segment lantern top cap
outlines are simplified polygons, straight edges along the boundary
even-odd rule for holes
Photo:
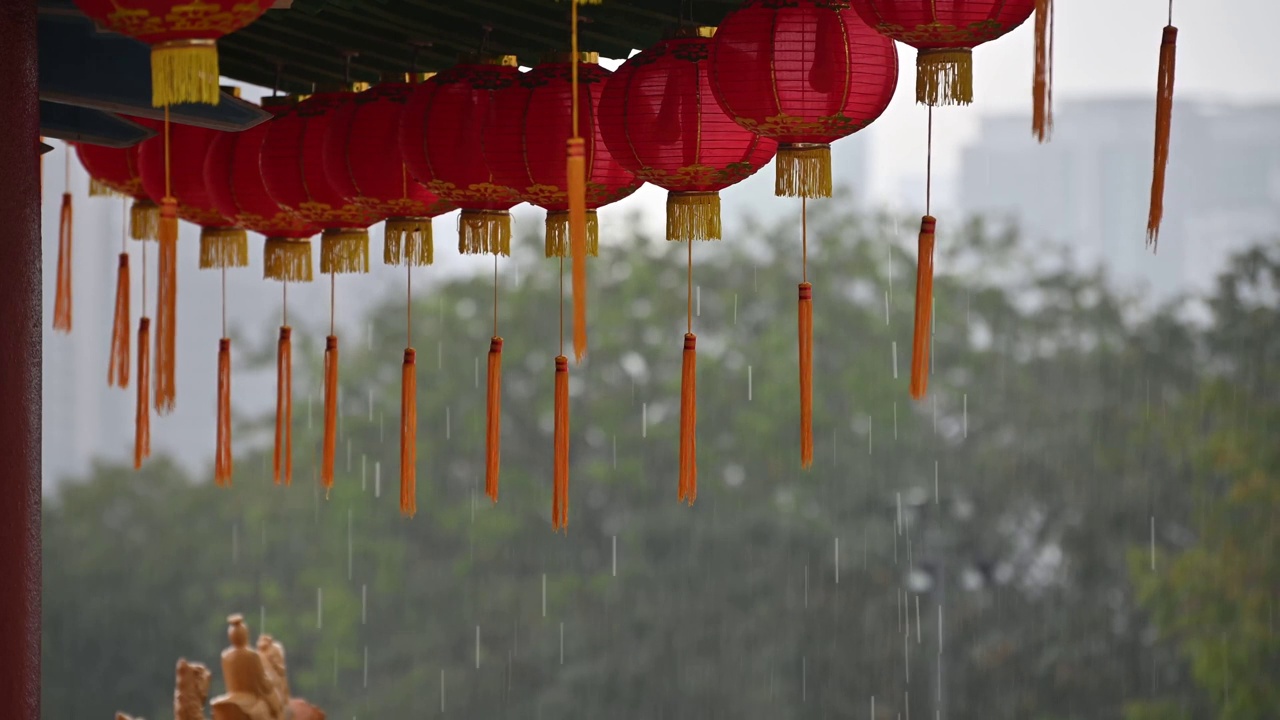
[[[682,25],[671,31],[668,35],[668,39],[713,38],[717,30],[716,26],[694,26]]]
[[[517,56],[513,55],[503,55],[493,54],[473,53],[459,56],[459,64],[480,65],[492,65],[519,68]]]
[[[380,80],[384,83],[397,83],[418,84],[426,81],[438,74],[434,72],[389,72],[382,75]]]
[[[574,54],[566,51],[557,51],[544,54],[541,59],[541,63],[546,64],[567,64],[572,62]],[[584,64],[599,65],[599,52],[582,51],[577,54],[579,63]]]

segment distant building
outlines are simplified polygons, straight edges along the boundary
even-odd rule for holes
[[[1153,150],[1154,100],[1150,98],[1060,102],[1055,113],[1055,128],[1051,141],[1039,146],[1031,136],[1026,116],[993,116],[982,119],[977,140],[963,150],[956,197],[966,213],[1015,220],[1032,241],[1057,241],[1073,246],[1078,263],[1104,264],[1119,283],[1143,285],[1161,299],[1182,291],[1208,289],[1230,253],[1275,233],[1280,209],[1280,105],[1244,107],[1180,101],[1175,107],[1164,220],[1157,254],[1153,256],[1145,244]]]

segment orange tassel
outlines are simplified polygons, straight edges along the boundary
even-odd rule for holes
[[[498,500],[500,457],[501,393],[501,369],[503,338],[494,336],[491,340],[488,367],[486,457],[486,494],[495,504]]]
[[[230,402],[231,386],[231,340],[225,337],[220,339],[218,359],[217,410],[217,421],[215,463],[215,484],[221,487],[230,487],[233,469],[231,427],[231,406]]]
[[[933,259],[936,219],[926,215],[922,219],[918,243],[917,277],[914,334],[910,389],[911,396],[918,400],[923,398],[927,392],[929,363],[929,353],[932,313],[933,279],[934,270]]]
[[[813,463],[812,398],[812,371],[813,349],[812,312],[812,287],[810,283],[804,282],[799,285],[799,342],[801,433],[801,460],[802,468],[809,469]]]
[[[324,356],[324,428],[321,479],[327,495],[334,483],[334,475],[338,389],[338,338],[331,335],[326,338],[326,348]]]
[[[138,372],[134,459],[134,469],[140,469],[143,460],[149,457],[151,449],[150,432],[150,319],[144,316],[140,321],[138,333]]]
[[[285,485],[291,485],[293,464],[292,447],[292,388],[291,327],[281,326],[279,334],[277,364],[277,399],[274,452],[273,461],[274,482],[278,485],[281,481],[282,464]]]
[[[129,331],[130,311],[130,282],[129,257],[127,253],[121,253],[119,257],[114,320],[112,334],[108,380],[109,386],[127,388],[129,383],[130,363]]]
[[[693,506],[697,493],[696,426],[697,420],[696,397],[696,336],[692,333],[687,333],[684,338],[681,392],[680,440],[679,461],[679,500]]]
[[[1033,84],[1033,133],[1040,143],[1046,142],[1053,128],[1052,89],[1053,36],[1053,0],[1036,0],[1035,15],[1035,56]]]
[[[1154,249],[1157,245],[1163,216],[1163,204],[1166,172],[1169,157],[1171,124],[1173,107],[1175,76],[1177,28],[1171,25],[1164,27],[1160,56],[1156,116],[1156,127],[1154,151],[1154,163],[1147,233],[1147,244]]]
[[[72,234],[73,221],[72,198],[70,192],[63,192],[59,229],[59,247],[57,265],[56,290],[53,326],[55,330],[70,334],[72,327]]]
[[[580,138],[571,138],[568,142],[568,158],[567,162],[568,182],[569,218],[572,259],[572,289],[574,313],[573,335],[575,362],[580,363],[587,352],[586,310],[587,278],[586,258],[588,253],[587,232],[587,215],[585,193],[585,166],[584,141]]]
[[[552,511],[553,529],[557,531],[563,529],[567,532],[569,508],[568,486],[569,480],[569,420],[568,363],[566,356],[558,356],[555,360],[554,415],[554,450],[553,505]]]
[[[400,510],[404,516],[413,517],[416,513],[416,453],[417,413],[415,350],[408,347],[404,353],[402,373],[402,409],[400,440],[401,483],[400,492]]]
[[[156,381],[155,406],[158,413],[162,415],[168,414],[174,409],[176,398],[175,360],[176,348],[177,245],[178,235],[177,207],[175,198],[169,197],[162,200],[159,231],[158,290],[156,328]]]

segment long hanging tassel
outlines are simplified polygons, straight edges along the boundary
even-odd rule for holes
[[[231,427],[231,406],[230,402],[231,386],[231,340],[225,337],[220,339],[218,359],[217,412],[216,451],[215,456],[215,484],[220,487],[230,487],[233,469]]]
[[[177,246],[178,236],[177,204],[173,197],[167,197],[162,200],[159,231],[158,290],[156,328],[156,381],[155,406],[158,413],[164,415],[173,411],[176,399],[175,361],[176,347]]]
[[[501,393],[502,359],[503,338],[495,336],[491,340],[488,361],[487,390],[486,477],[486,494],[495,504],[498,500],[500,457]]]
[[[917,284],[916,289],[914,334],[910,391],[912,398],[919,400],[927,393],[930,337],[932,315],[933,279],[934,271],[933,262],[936,221],[934,217],[925,215],[922,219],[918,242]]]
[[[129,331],[130,311],[130,281],[129,258],[128,253],[120,253],[119,258],[114,318],[112,334],[108,380],[109,386],[127,388],[129,383],[130,363]]]
[[[1033,84],[1033,134],[1041,144],[1047,140],[1053,128],[1052,86],[1053,38],[1053,0],[1036,0],[1035,15],[1035,56]]]
[[[1166,173],[1169,156],[1175,77],[1177,28],[1170,24],[1164,28],[1160,55],[1156,114],[1156,128],[1154,150],[1154,163],[1147,233],[1147,245],[1153,249],[1157,246],[1163,215],[1163,205]]]
[[[285,485],[291,485],[293,464],[292,447],[292,373],[291,328],[287,326],[281,326],[279,334],[277,364],[277,396],[275,437],[273,463],[274,481],[277,485],[281,483],[282,469]]]
[[[799,332],[800,398],[801,463],[803,468],[808,469],[813,465],[812,398],[813,333],[812,326],[812,287],[810,283],[804,282],[799,285],[798,327]]]
[[[564,355],[555,358],[554,413],[554,460],[553,483],[553,506],[552,510],[553,530],[558,531],[563,529],[567,532],[569,507],[568,487],[569,479],[569,405],[568,382],[568,360]]]
[[[338,381],[338,338],[330,334],[326,339],[326,347],[324,357],[324,426],[321,479],[327,495],[334,483],[334,466],[335,458]]]
[[[65,333],[70,333],[72,328],[72,236],[73,219],[72,198],[71,192],[63,192],[59,228],[59,247],[57,265],[56,292],[53,325],[55,330]]]
[[[584,140],[575,137],[568,141],[568,157],[567,161],[571,248],[572,252],[572,292],[574,312],[573,325],[573,337],[575,362],[580,363],[587,352],[586,317],[587,272],[586,259],[588,253],[586,200],[585,195],[585,169]]]
[[[400,510],[405,517],[413,517],[416,513],[416,438],[417,434],[416,389],[416,354],[413,348],[405,348],[402,372],[401,422],[400,437]]]
[[[149,456],[151,451],[150,432],[150,318],[142,317],[139,325],[137,341],[138,366],[137,389],[137,399],[135,423],[134,469],[140,469],[143,461]]]
[[[697,420],[696,397],[696,336],[690,332],[684,336],[681,392],[680,438],[679,461],[679,500],[693,506],[697,493],[696,426]]]

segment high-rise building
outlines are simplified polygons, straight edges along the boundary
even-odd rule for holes
[[[1269,236],[1280,216],[1280,106],[1228,106],[1182,100],[1175,104],[1163,225],[1154,255],[1145,243],[1153,157],[1154,99],[1099,99],[1059,103],[1052,140],[1040,146],[1031,136],[1025,116],[991,116],[981,120],[978,138],[963,150],[957,196],[966,213],[1016,221],[1029,241],[1068,243],[1079,264],[1104,264],[1117,282],[1147,288],[1157,299],[1209,287],[1231,253]]]

